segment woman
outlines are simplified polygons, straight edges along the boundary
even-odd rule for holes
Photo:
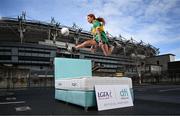
[[[97,48],[98,45],[102,50],[104,55],[107,56],[111,54],[114,47],[112,46],[113,47],[109,47],[109,43],[108,39],[104,30],[105,20],[102,18],[96,18],[94,14],[90,14],[88,15],[87,16],[87,21],[92,24],[93,24],[93,26],[91,30],[91,31],[93,35],[93,39],[88,40],[74,47],[76,49],[83,48],[87,46],[91,46],[91,51],[92,51]]]

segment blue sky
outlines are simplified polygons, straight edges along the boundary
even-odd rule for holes
[[[87,23],[86,18],[87,13],[94,13],[98,17],[104,17],[107,23],[106,26],[106,30],[112,34],[112,35],[116,36],[120,34],[128,39],[132,37],[137,41],[143,40],[144,42],[149,43],[160,49],[160,54],[172,53],[176,55],[176,60],[180,60],[180,0],[0,0],[0,16],[16,17],[16,16],[21,14],[22,11],[26,11],[28,20],[29,19],[39,20],[43,21],[50,22],[52,16],[57,21],[64,25],[72,26],[73,22],[74,22],[85,30],[90,30],[91,25]]]

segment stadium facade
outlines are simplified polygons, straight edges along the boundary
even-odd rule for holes
[[[120,35],[119,37],[113,37],[107,31],[107,34],[111,44],[116,46],[111,56],[105,57],[99,48],[94,54],[90,52],[89,48],[84,48],[79,50],[79,52],[73,53],[69,52],[66,47],[70,46],[71,47],[88,39],[93,37],[92,36],[89,31],[85,31],[81,28],[80,28],[75,24],[71,27],[64,26],[57,22],[52,18],[50,23],[33,20],[27,20],[24,13],[23,15],[16,18],[12,18],[2,17],[0,21],[0,88],[32,87],[41,86],[53,86],[54,80],[54,64],[53,66],[54,57],[78,58],[83,59],[91,59],[93,66],[93,75],[106,76],[127,76],[132,78],[134,82],[142,83],[142,76],[144,82],[152,82],[152,77],[150,77],[150,81],[149,80],[148,76],[156,76],[160,77],[162,73],[162,67],[169,62],[174,61],[174,54],[168,54],[162,56],[164,57],[159,56],[157,61],[157,57],[159,53],[159,49],[149,44],[145,44],[143,41],[137,42],[132,38],[128,40]],[[70,31],[70,35],[66,37],[62,36],[60,32],[62,27],[67,27]],[[160,62],[163,60],[165,62]],[[168,69],[163,69],[165,71]]]

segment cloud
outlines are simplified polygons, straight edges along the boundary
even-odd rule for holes
[[[127,2],[113,1],[112,3],[108,3],[104,5],[102,10],[98,12],[97,13],[107,18],[110,23],[107,24],[107,28],[112,34],[116,35],[119,33],[129,33],[129,36],[133,36],[137,37],[138,40],[143,40],[146,42],[154,44],[161,42],[164,42],[164,39],[168,39],[165,34],[168,32],[168,28],[172,27],[165,22],[166,21],[170,20],[170,18],[168,17],[161,17],[164,16],[175,4],[175,2],[169,1],[156,1],[158,0],[153,1],[148,5],[139,0],[137,0],[133,2],[125,1]],[[132,11],[133,12],[135,13],[133,15]],[[139,17],[136,16],[140,15],[139,16]],[[116,11],[114,12],[111,11]]]
[[[148,6],[146,10],[145,11],[145,16],[149,18],[152,16],[154,17],[158,17],[158,19],[160,15],[161,16],[166,15],[167,11],[168,13],[170,9],[176,5],[176,1],[174,0],[153,0]]]
[[[143,27],[143,28],[139,30],[135,33],[133,34],[136,39],[138,40],[142,40],[148,43],[155,44],[153,45],[162,44],[172,43],[180,41],[180,36],[179,32],[178,34],[168,34],[171,32],[167,32],[170,30],[167,28],[171,28],[172,27],[165,24],[153,24],[151,25],[147,25]]]
[[[94,13],[98,16],[104,17],[106,19],[107,25],[105,26],[107,31],[109,31],[112,35],[116,36],[120,34],[125,37],[129,39],[131,37],[138,41],[143,40],[144,42],[152,44],[161,48],[159,49],[163,51],[167,49],[165,45],[170,44],[167,46],[174,46],[172,45],[179,43],[180,45],[180,29],[179,31],[180,25],[180,20],[179,22],[180,16],[180,2],[177,0],[153,0],[149,1],[141,0],[111,0],[97,1],[93,0],[92,2],[84,2],[83,5],[90,11]],[[177,49],[173,51],[168,50],[165,52],[171,52],[177,54],[179,54],[179,49]]]
[[[92,1],[91,3],[87,2],[87,1],[83,3],[86,8],[88,8],[92,13],[92,11],[98,16],[104,17],[107,21],[107,27],[111,27],[118,28],[120,34],[122,30],[123,30],[130,34],[137,34],[148,28],[151,33],[149,34],[152,34],[152,32],[159,32],[163,33],[168,26],[166,23],[171,19],[167,16],[165,16],[176,4],[176,0],[152,0],[152,2],[146,3],[142,0],[128,0],[124,1],[120,0],[109,0],[105,2],[101,1]],[[106,28],[108,29],[113,33],[116,35],[118,33],[114,33],[114,29],[112,28],[113,29]],[[91,9],[94,8],[94,10]],[[155,29],[158,28],[160,29]]]

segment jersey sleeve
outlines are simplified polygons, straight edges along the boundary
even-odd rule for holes
[[[93,35],[94,33],[94,35],[97,34],[97,29],[101,31],[101,32],[104,31],[104,27],[103,26],[100,22],[96,20],[96,21],[93,22],[93,26],[91,31]]]
[[[99,21],[95,21],[93,24],[93,27],[96,31],[97,29],[101,31],[101,32],[105,30],[104,29],[103,23],[102,25]]]
[[[101,26],[101,23],[99,21],[95,21],[93,24],[93,28],[97,28]]]

